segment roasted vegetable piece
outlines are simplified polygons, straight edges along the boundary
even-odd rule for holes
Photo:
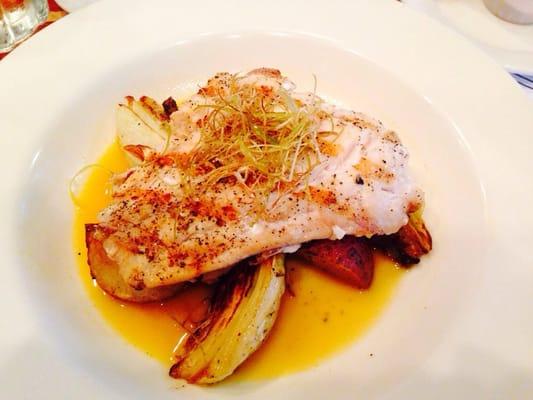
[[[171,367],[169,373],[171,377],[184,379],[191,383],[208,384],[219,382],[228,376],[259,347],[270,331],[276,319],[280,303],[285,287],[285,272],[283,255],[276,255],[257,265],[243,264],[236,266],[220,281],[215,289],[207,319],[198,329],[188,337],[176,355],[177,362]]]
[[[175,100],[171,97],[168,97],[162,104],[165,115],[166,115],[168,119],[172,113],[178,110],[177,104]]]
[[[408,223],[396,233],[392,235],[382,236],[376,236],[371,239],[372,244],[386,253],[390,257],[404,267],[408,267],[419,262],[420,257],[430,252],[432,248],[432,238],[423,221],[421,211],[410,214]]]
[[[352,236],[346,236],[340,240],[319,240],[310,242],[305,244],[298,250],[297,254],[312,263],[326,272],[337,277],[344,282],[354,286],[359,289],[367,289],[371,284],[373,278],[374,268],[374,264],[372,250],[366,239]]]
[[[170,134],[168,123],[168,117],[163,107],[154,100],[148,97],[144,96],[137,100],[131,97],[126,97],[126,102],[118,106],[116,113],[116,122],[118,138],[125,151],[129,161],[132,165],[136,165],[155,152],[160,152],[164,151],[166,145]]]
[[[88,261],[92,277],[97,281],[99,287],[114,297],[128,301],[141,303],[162,300],[175,295],[185,284],[180,284],[169,286],[164,286],[153,288],[136,289],[130,286],[126,283],[118,272],[118,266],[107,255],[103,247],[101,242],[96,235],[95,225],[91,224],[86,224],[86,243],[88,254]]]

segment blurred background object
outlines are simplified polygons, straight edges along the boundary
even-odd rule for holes
[[[54,22],[65,16],[68,13],[63,9],[53,0],[48,0],[48,15],[45,22],[41,23],[34,31],[34,33],[44,28]],[[5,50],[0,49],[0,60],[7,56],[12,49],[18,45],[18,42],[15,46]],[[4,4],[5,3],[16,3],[16,1],[8,1],[0,0],[0,3]],[[23,0],[19,0],[20,4],[24,2]],[[3,16],[0,19],[2,21]]]
[[[487,8],[495,15],[502,19],[512,23],[523,24],[533,24],[533,0],[483,0]]]
[[[38,27],[42,23],[47,19],[49,10],[47,0],[0,0],[0,52],[7,51],[11,49],[18,43],[30,36]]]
[[[521,21],[525,22],[533,6],[533,0],[401,0],[405,5],[434,19],[452,29],[470,41],[499,63],[510,72],[533,77],[533,24],[518,24],[509,22],[493,14],[489,9],[498,10],[508,9],[507,6],[512,6],[515,11],[521,11]]]

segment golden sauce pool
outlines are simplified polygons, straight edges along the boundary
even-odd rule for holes
[[[252,380],[273,377],[304,369],[312,366],[350,344],[365,332],[387,304],[403,272],[385,258],[376,253],[376,264],[374,280],[370,289],[366,291],[359,291],[338,281],[297,259],[288,259],[287,268],[291,276],[291,287],[294,297],[287,292],[283,299],[279,316],[270,335],[258,351],[251,356],[238,370],[232,379]],[[131,344],[170,367],[173,362],[173,353],[185,333],[184,321],[195,319],[194,310],[206,303],[209,290],[206,286],[194,287],[165,302],[139,305],[125,302],[115,299],[103,292],[93,281],[90,276],[85,245],[84,224],[96,222],[97,213],[111,201],[106,191],[106,183],[110,175],[109,171],[120,172],[128,167],[127,161],[118,144],[114,143],[110,146],[97,163],[100,167],[88,169],[86,182],[78,194],[74,222],[74,248],[78,262],[80,276],[94,305],[119,334]]]

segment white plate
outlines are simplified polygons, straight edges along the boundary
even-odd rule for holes
[[[507,22],[493,15],[485,6],[481,0],[401,0],[411,7],[432,17],[460,33],[480,47],[510,71],[533,75],[533,24],[527,25],[520,25]]]
[[[99,0],[56,0],[56,3],[63,9],[68,12],[72,12],[80,9],[87,6],[88,5],[97,1]]]
[[[531,352],[533,332],[531,289],[533,282],[532,234],[531,137],[533,118],[528,101],[516,84],[499,66],[454,33],[392,1],[272,1],[260,8],[247,1],[157,2],[118,0],[99,2],[57,22],[22,45],[0,63],[0,131],[2,187],[0,218],[2,275],[0,282],[3,323],[0,332],[0,393],[2,398],[112,398],[212,398],[221,399],[244,395],[250,399],[283,398],[412,398],[525,398],[532,390],[533,357]],[[236,71],[264,65],[279,67],[303,88],[311,88],[313,72],[317,75],[320,93],[375,116],[397,130],[411,152],[413,170],[427,193],[427,219],[435,240],[435,251],[405,277],[386,311],[362,340],[312,369],[270,381],[206,388],[190,387],[174,390],[180,384],[167,377],[165,368],[125,343],[103,320],[89,302],[77,275],[71,243],[72,207],[66,191],[69,180],[79,167],[94,160],[113,138],[113,106],[124,94],[162,96],[186,91],[218,70]]]

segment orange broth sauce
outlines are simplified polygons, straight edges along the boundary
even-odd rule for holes
[[[319,271],[308,264],[290,257],[287,262],[293,296],[286,291],[277,321],[270,335],[258,351],[251,356],[237,371],[232,379],[253,380],[273,377],[305,369],[312,366],[350,344],[365,332],[387,304],[403,271],[383,256],[375,254],[376,265],[374,279],[370,290],[359,291]],[[77,197],[78,205],[75,210],[73,240],[80,276],[91,300],[107,322],[129,343],[170,367],[173,362],[173,353],[186,333],[182,321],[194,319],[194,309],[206,302],[209,290],[204,286],[194,287],[165,302],[139,305],[117,300],[103,292],[91,278],[87,261],[84,227],[86,223],[97,222],[97,213],[112,200],[106,192],[106,183],[110,175],[108,171],[119,172],[128,168],[127,161],[118,143],[112,143],[99,160],[97,164],[105,168],[94,168],[88,171],[88,177]]]

